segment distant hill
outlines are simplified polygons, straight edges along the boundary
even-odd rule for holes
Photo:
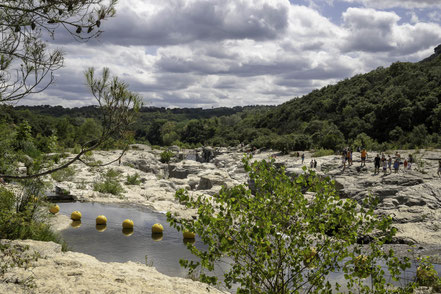
[[[256,122],[255,128],[268,128],[280,135],[292,133],[299,133],[306,134],[320,141],[330,133],[338,137],[342,135],[345,141],[355,140],[362,132],[378,142],[410,142],[417,146],[432,142],[438,145],[441,127],[441,46],[440,44],[433,55],[418,63],[396,62],[387,68],[380,67],[368,73],[358,75],[312,92],[300,98],[296,98],[274,108]]]

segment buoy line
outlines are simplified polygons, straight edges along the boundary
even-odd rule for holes
[[[137,229],[137,233],[139,233],[144,236],[149,236],[153,235],[151,230],[153,225],[149,227],[147,226],[142,226],[134,224],[133,230]],[[91,225],[96,225],[96,218],[86,217],[82,216],[81,220],[78,221],[82,223],[82,224],[86,223],[86,222]],[[115,228],[121,227],[122,224],[124,220],[120,221],[122,222],[111,221],[107,218],[106,227],[108,228],[111,226]],[[165,230],[161,233],[164,235],[166,235],[167,230],[163,229]],[[172,229],[178,233],[182,233],[174,229]],[[69,213],[64,215],[69,216]],[[160,233],[155,233],[159,235],[162,234]],[[99,215],[103,215],[101,214],[100,214],[96,216],[98,217]],[[156,223],[160,224],[161,223],[157,222]],[[71,220],[72,222],[75,220]]]

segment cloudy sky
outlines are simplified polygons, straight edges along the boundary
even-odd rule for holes
[[[95,104],[86,87],[83,73],[90,65],[100,69],[105,66],[130,85],[130,89],[142,95],[145,105],[171,107],[210,107],[264,104],[276,105],[356,74],[367,72],[380,66],[388,67],[394,61],[418,61],[432,54],[434,47],[441,43],[441,0],[120,0],[117,9],[117,15],[103,24],[104,33],[97,40],[81,43],[61,35],[50,43],[65,52],[65,67],[57,71],[55,83],[43,93],[24,99],[20,104],[34,105],[39,104],[61,105],[71,107]]]

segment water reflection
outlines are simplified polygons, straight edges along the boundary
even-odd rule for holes
[[[81,227],[82,223],[81,220],[75,220],[71,222],[71,227],[73,228],[77,228]]]
[[[132,228],[123,228],[122,231],[123,234],[128,237],[132,235],[133,235],[134,231],[134,229]]]
[[[98,232],[103,232],[107,229],[107,225],[105,224],[96,224],[96,225],[95,227]]]
[[[161,241],[163,238],[163,233],[152,233],[152,235],[151,236],[154,241]]]

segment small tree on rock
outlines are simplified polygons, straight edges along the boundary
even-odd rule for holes
[[[314,172],[307,172],[293,179],[271,161],[261,161],[251,162],[248,156],[244,161],[245,168],[253,185],[253,189],[246,185],[224,188],[210,199],[203,196],[192,197],[185,190],[179,190],[176,194],[176,198],[189,208],[197,209],[197,218],[188,220],[177,218],[168,212],[167,218],[171,225],[179,230],[196,232],[200,239],[209,247],[204,251],[190,244],[186,244],[192,253],[198,257],[200,261],[181,260],[181,265],[189,269],[189,274],[194,274],[197,269],[201,269],[200,280],[209,283],[217,283],[217,278],[209,273],[214,270],[216,263],[220,261],[228,263],[224,277],[225,285],[229,288],[237,284],[239,288],[238,293],[329,293],[343,289],[355,290],[361,293],[381,293],[392,292],[393,287],[385,280],[385,271],[379,264],[387,265],[391,277],[397,278],[403,269],[409,266],[407,260],[401,261],[395,257],[393,251],[383,252],[381,246],[393,236],[395,231],[391,226],[391,218],[374,215],[375,199],[369,198],[361,206],[349,199],[339,199],[332,181],[318,177]],[[345,284],[331,284],[328,278],[331,272],[344,272]],[[364,246],[357,243],[361,236],[370,236],[371,242]],[[367,277],[371,279],[372,283],[364,283]]]

